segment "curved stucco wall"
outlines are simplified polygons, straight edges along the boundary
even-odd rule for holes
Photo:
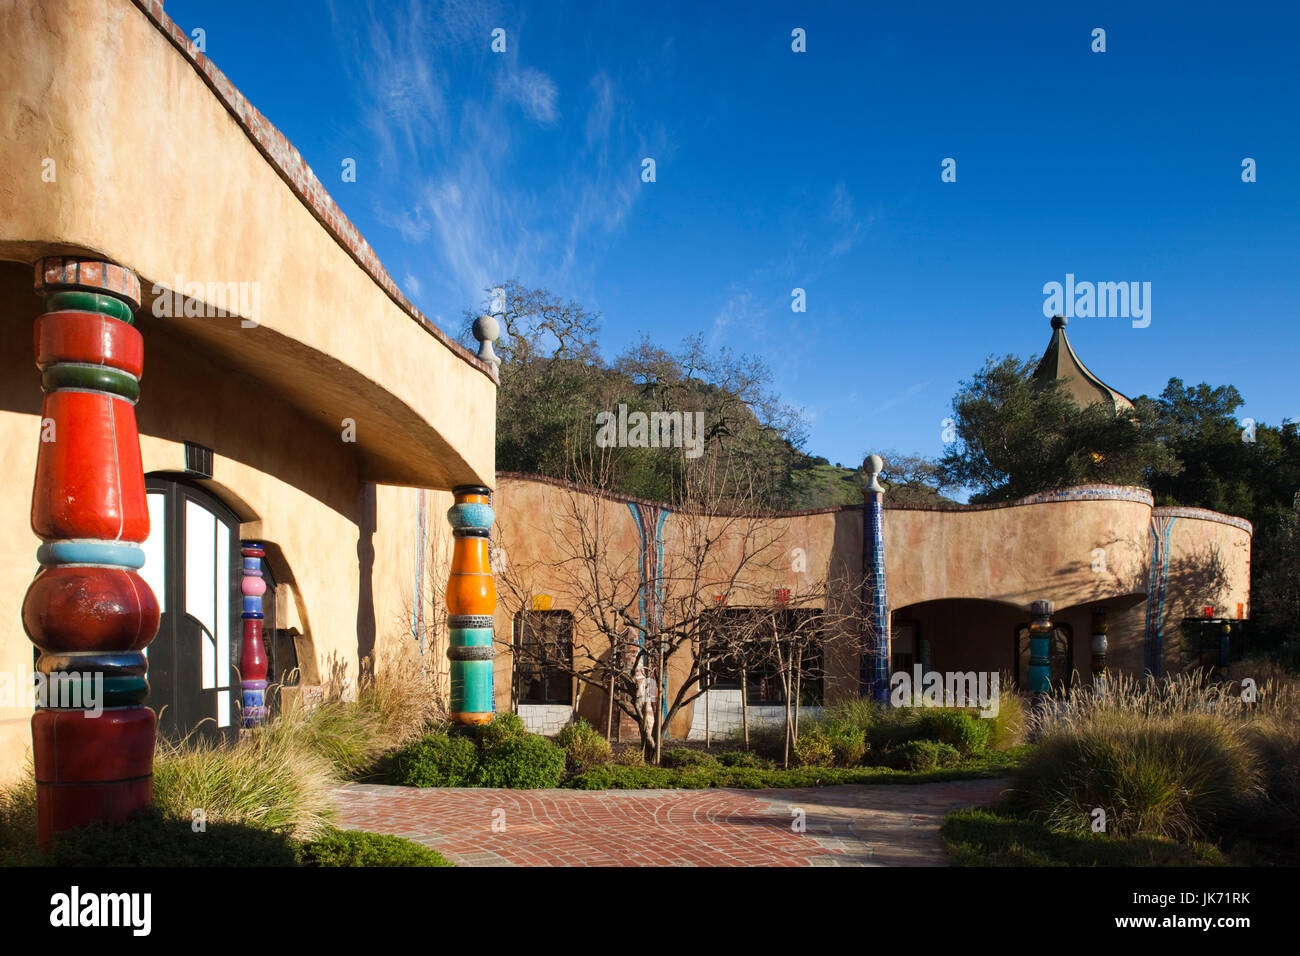
[[[1074,628],[1073,668],[1089,674],[1091,609],[1105,606],[1110,616],[1111,666],[1141,672],[1148,630],[1159,629],[1164,669],[1180,667],[1178,622],[1211,604],[1228,617],[1248,601],[1250,529],[1243,521],[1193,509],[1155,509],[1145,489],[1087,486],[1000,505],[931,509],[887,508],[885,515],[886,578],[890,609],[949,632],[948,646],[939,648],[936,663],[1004,669],[1011,658],[1015,625],[1026,620],[1029,604],[1042,598],[1055,602],[1058,621]],[[571,555],[571,515],[599,515],[607,565],[621,582],[640,560],[642,540],[634,513],[656,512],[662,505],[603,495],[562,482],[516,475],[499,476],[496,536],[526,594],[500,600],[496,620],[499,637],[511,634],[513,612],[531,594],[550,594],[555,609],[578,610],[570,572],[557,572],[558,563]],[[738,584],[761,604],[778,588],[835,601],[845,584],[861,581],[862,509],[848,508],[751,519],[773,544],[770,558],[751,562]],[[708,531],[718,538],[717,576],[737,563],[745,520],[713,518]],[[662,522],[661,542],[669,556],[684,530],[698,526],[698,520],[669,512]],[[855,685],[856,660],[836,660],[833,650],[828,658],[828,691]],[[496,668],[498,708],[510,707],[510,666],[504,648]],[[588,704],[578,709],[590,718],[603,720],[604,696],[587,690]],[[1167,552],[1154,546],[1159,516],[1173,515]],[[683,658],[669,670],[670,685],[689,669]],[[1163,579],[1165,600],[1148,602],[1148,591]],[[575,612],[576,639],[595,639]],[[669,730],[678,735],[691,723],[689,709]]]
[[[242,522],[239,536],[266,541],[276,579],[279,627],[295,629],[303,683],[314,683],[334,675],[356,679],[360,659],[370,656],[379,666],[416,650],[412,624],[419,550],[424,551],[426,621],[435,624],[442,583],[435,580],[439,557],[451,554],[445,513],[451,502],[450,492],[373,484],[363,479],[363,451],[304,414],[246,372],[195,352],[194,343],[174,328],[156,326],[148,341],[137,419],[144,471],[178,476],[186,471],[185,441],[213,449],[212,481],[196,481],[234,510]],[[19,609],[35,569],[38,540],[30,528],[32,485],[41,433],[41,380],[33,359],[32,323],[40,308],[27,267],[0,263],[0,473],[6,478],[0,489],[0,671],[22,687],[29,683],[34,651],[22,628]],[[19,770],[30,743],[30,708],[0,706],[0,778]],[[434,649],[431,659],[439,672],[446,667]],[[419,516],[419,496],[424,495],[423,536]]]
[[[72,251],[102,256],[137,271],[146,293],[141,322],[148,368],[150,323],[176,324],[203,349],[223,356],[262,381],[275,383],[282,396],[322,424],[337,428],[344,417],[354,419],[368,479],[448,488],[455,483],[493,483],[495,382],[481,364],[451,346],[378,275],[368,272],[334,232],[352,229],[326,196],[315,209],[291,188],[287,174],[315,183],[299,157],[257,113],[246,130],[191,60],[144,10],[125,0],[49,0],[0,6],[0,258],[30,264],[44,255]],[[245,328],[237,318],[155,317],[151,312],[153,283],[169,287],[184,281],[257,283],[260,308],[256,327]],[[252,134],[281,144],[283,169],[260,151]],[[55,182],[42,181],[46,159],[54,161]],[[228,88],[229,84],[204,57],[201,62]],[[317,216],[333,216],[337,228],[327,228]]]

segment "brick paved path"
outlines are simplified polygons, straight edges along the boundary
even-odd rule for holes
[[[1004,789],[1005,780],[968,780],[916,785],[871,785],[782,790],[638,790],[622,791],[433,789],[351,784],[336,790],[342,827],[399,835],[431,846],[459,865],[614,866],[618,865],[735,866],[946,865],[937,826],[953,810],[993,802]],[[793,808],[803,811],[806,832],[795,832]]]

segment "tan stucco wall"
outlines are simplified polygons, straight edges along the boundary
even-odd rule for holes
[[[380,667],[395,655],[415,653],[410,614],[415,591],[418,489],[365,483],[361,476],[362,453],[357,444],[300,412],[272,389],[219,358],[206,355],[175,327],[157,325],[145,331],[146,357],[138,415],[144,472],[180,474],[185,468],[185,440],[213,448],[213,479],[197,482],[226,503],[241,519],[240,536],[265,541],[278,585],[279,626],[296,628],[303,636],[296,641],[304,683],[357,675],[360,658],[369,657]],[[26,687],[32,667],[32,647],[21,626],[20,605],[36,565],[37,540],[29,525],[32,484],[40,433],[41,389],[33,361],[32,322],[40,309],[25,266],[0,262],[0,471],[5,477],[0,493],[0,668]],[[0,777],[17,770],[30,743],[29,708],[0,708]],[[432,568],[451,551],[445,513],[452,500],[449,491],[426,491],[426,568]],[[441,585],[426,581],[425,600],[430,606],[441,601]]]
[[[321,224],[256,147],[192,65],[144,13],[127,0],[50,0],[0,6],[0,258],[31,263],[44,255],[76,251],[94,253],[136,270],[146,294],[141,331],[161,322],[180,326],[203,351],[225,356],[260,381],[274,383],[285,400],[330,429],[352,417],[362,449],[361,472],[370,480],[447,488],[458,483],[493,483],[495,383],[439,341],[398,305]],[[179,275],[186,281],[259,283],[260,309],[257,328],[242,328],[236,318],[155,318],[150,312],[153,283],[174,286]],[[55,160],[56,182],[42,182],[43,160]]]
[[[1054,601],[1057,621],[1070,624],[1074,634],[1073,666],[1085,680],[1091,675],[1091,611],[1098,606],[1108,610],[1109,667],[1138,674],[1143,670],[1153,506],[1141,500],[1052,500],[995,507],[930,511],[888,508],[885,517],[887,591],[891,613],[919,620],[924,638],[934,641],[933,667],[1005,671],[1013,667],[1014,628],[1029,619],[1029,605],[1037,599]],[[599,514],[614,579],[635,571],[640,541],[627,503],[540,480],[502,476],[498,487],[496,541],[508,551],[514,576],[526,594],[551,594],[554,610],[575,610],[575,641],[591,640],[566,574],[555,570],[569,549],[570,513]],[[1181,668],[1178,623],[1214,603],[1221,614],[1235,617],[1237,603],[1248,601],[1250,534],[1208,512],[1177,517],[1171,530],[1168,596],[1162,608],[1162,665],[1168,673]],[[860,582],[862,539],[862,510],[850,509],[758,519],[756,523],[773,543],[770,557],[751,563],[739,582],[759,605],[770,600],[773,588],[790,588],[793,596],[818,594],[826,581]],[[827,698],[857,687],[857,659],[840,656],[827,647]],[[743,524],[731,524],[714,567],[719,577],[737,562],[736,550]],[[498,709],[510,708],[509,652],[502,646],[496,668]],[[522,598],[500,600],[496,617],[497,636],[504,644],[512,632],[512,617]],[[670,555],[691,519],[671,513],[664,524],[665,555]],[[578,709],[591,720],[604,720],[605,695],[591,690]],[[690,707],[670,724],[670,735],[683,735],[692,718]],[[690,665],[681,657],[669,671],[670,694]],[[843,584],[826,588],[821,596],[835,607]],[[806,570],[799,572],[796,549],[802,550]],[[723,519],[714,519],[711,531],[718,534]],[[733,597],[735,607],[749,602]]]

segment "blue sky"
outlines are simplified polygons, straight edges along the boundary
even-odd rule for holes
[[[1300,418],[1296,373],[1300,344],[1300,4],[792,4],[393,2],[244,3],[167,0],[166,12],[188,32],[202,27],[208,55],[300,151],[412,301],[452,332],[486,285],[515,276],[603,312],[602,346],[610,357],[645,332],[667,346],[699,331],[710,344],[763,357],[784,400],[806,409],[810,452],[850,466],[875,449],[937,455],[954,390],[992,354],[1040,354],[1050,336],[1042,286],[1054,280],[1151,282],[1151,325],[1135,329],[1127,318],[1073,318],[1068,331],[1079,355],[1103,380],[1129,395],[1158,393],[1170,377],[1237,385],[1248,403],[1239,414],[1271,423]],[[656,159],[656,183],[641,182],[643,158]],[[1243,158],[1257,161],[1257,182],[1242,183]],[[793,288],[806,290],[807,312],[791,312]],[[956,182],[941,182],[941,162],[956,159]],[[1106,53],[1092,53],[1094,27],[1106,30]],[[342,182],[341,163],[356,159],[357,182]],[[506,30],[506,53],[490,51],[496,27]],[[806,53],[791,51],[793,29],[806,31]]]

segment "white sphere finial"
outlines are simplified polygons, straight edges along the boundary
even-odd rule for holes
[[[868,492],[883,493],[885,490],[879,481],[879,475],[883,470],[884,464],[883,459],[878,455],[872,454],[867,457],[864,463],[865,467],[870,479],[866,489]]]

